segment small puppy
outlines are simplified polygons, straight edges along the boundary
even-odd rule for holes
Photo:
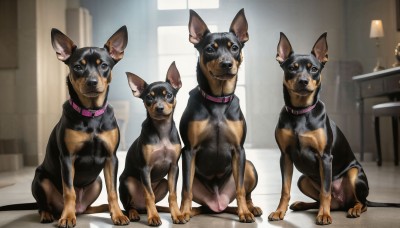
[[[168,200],[173,223],[186,223],[178,207],[176,193],[176,187],[179,171],[178,162],[181,152],[181,145],[179,136],[173,118],[173,114],[176,103],[176,95],[178,91],[182,86],[179,73],[174,61],[169,68],[167,73],[166,82],[155,82],[149,85],[141,78],[131,73],[127,73],[129,85],[132,90],[134,96],[142,99],[144,103],[147,113],[147,117],[143,123],[140,136],[135,140],[129,149],[127,154],[125,168],[120,178],[120,185],[119,189],[121,201],[124,207],[129,213],[129,220],[136,221],[140,219],[137,210],[147,209],[149,226],[157,226],[161,225],[161,220],[158,214],[155,203],[163,199],[169,191],[169,196]],[[168,180],[163,178],[168,174]]]

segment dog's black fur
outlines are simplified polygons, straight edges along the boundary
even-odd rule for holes
[[[102,182],[99,176],[100,172],[104,170],[106,184],[108,195],[109,209],[113,223],[117,225],[125,225],[129,223],[129,219],[124,215],[119,207],[116,189],[116,179],[118,163],[116,152],[119,142],[119,129],[111,106],[107,104],[107,96],[112,76],[111,71],[114,66],[123,56],[127,41],[127,28],[123,26],[109,38],[103,48],[91,47],[77,48],[73,41],[56,29],[51,30],[52,44],[58,58],[68,66],[70,71],[67,77],[67,83],[71,99],[64,103],[62,116],[50,135],[43,163],[37,168],[32,185],[32,193],[39,207],[40,219],[43,223],[52,222],[55,217],[60,217],[58,227],[73,227],[76,223],[76,214],[97,212],[108,208],[106,207],[93,207],[89,206],[98,198],[102,188]]]
[[[290,191],[293,169],[293,163],[303,175],[299,178],[298,186],[303,193],[317,201],[312,203],[296,202],[289,207],[293,210],[319,209],[316,219],[317,224],[324,225],[332,223],[332,219],[330,215],[330,210],[347,210],[347,217],[359,217],[361,213],[367,210],[367,206],[398,206],[396,205],[373,203],[366,200],[369,190],[367,178],[361,165],[357,160],[342,132],[328,116],[324,104],[319,98],[319,94],[321,87],[321,73],[328,58],[328,49],[326,33],[322,34],[316,42],[310,54],[295,54],[287,37],[281,33],[277,51],[277,60],[284,72],[283,87],[285,106],[281,112],[275,132],[276,141],[281,151],[282,194],[277,210],[269,215],[269,220],[280,220],[284,218],[290,198]]]
[[[161,220],[158,214],[155,203],[163,199],[169,191],[169,207],[173,223],[186,223],[178,207],[176,193],[176,187],[179,171],[178,162],[181,152],[181,142],[173,118],[174,109],[176,105],[176,94],[182,85],[179,73],[174,62],[173,62],[168,70],[165,82],[155,82],[149,85],[142,79],[138,76],[131,73],[127,73],[129,85],[135,97],[141,98],[144,102],[147,113],[147,117],[143,123],[141,132],[139,136],[133,143],[128,151],[124,170],[120,177],[120,185],[119,189],[121,201],[128,214],[131,221],[136,221],[140,219],[138,210],[146,209],[148,216],[148,224],[152,226],[157,226],[161,225]],[[168,174],[168,180],[163,178]]]
[[[183,184],[181,210],[187,221],[193,216],[205,210],[213,212],[229,212],[238,214],[240,222],[254,222],[254,216],[260,216],[263,210],[254,206],[251,197],[251,193],[257,185],[257,173],[252,163],[246,160],[245,151],[243,147],[246,135],[246,123],[239,104],[239,99],[234,95],[238,74],[238,70],[242,60],[242,49],[248,38],[248,27],[243,8],[237,14],[233,20],[229,32],[219,33],[211,33],[207,26],[197,13],[192,10],[190,12],[189,30],[190,34],[189,40],[199,52],[199,59],[197,67],[197,76],[198,86],[190,92],[190,97],[180,123],[180,132],[184,145],[182,154],[183,164]],[[236,198],[238,208],[229,208],[228,204]],[[192,200],[203,206],[192,210]]]

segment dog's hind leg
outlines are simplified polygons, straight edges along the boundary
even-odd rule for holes
[[[34,197],[37,202],[39,208],[40,220],[41,223],[50,223],[54,221],[54,215],[58,215],[62,212],[63,208],[63,196],[49,179],[41,177],[41,175],[37,173],[32,183],[32,193]]]
[[[298,182],[298,186],[301,192],[311,198],[317,201],[315,202],[303,202],[297,201],[290,205],[290,209],[294,211],[299,211],[313,209],[318,209],[319,207],[319,201],[318,203],[319,195],[319,191],[320,187],[313,181],[311,179],[304,175],[303,175],[299,178]]]
[[[246,194],[246,203],[248,208],[252,214],[256,217],[260,217],[263,213],[261,208],[254,205],[251,196],[252,191],[254,190],[257,185],[258,181],[258,175],[256,170],[254,166],[251,161],[247,160],[246,162],[244,178],[244,182]]]
[[[108,204],[93,207],[89,206],[97,199],[101,192],[102,188],[102,181],[100,177],[96,177],[98,178],[92,183],[90,185],[80,189],[76,188],[75,189],[77,195],[76,206],[76,213],[79,214],[83,214],[81,213],[87,214],[104,212],[108,211]]]
[[[354,167],[355,168],[352,168],[347,171],[347,175],[353,195],[354,199],[354,205],[353,205],[349,208],[347,213],[347,217],[352,218],[360,217],[361,213],[367,211],[367,207],[365,203],[369,192],[367,180],[365,175],[362,171],[361,173],[358,168]]]
[[[257,185],[258,179],[258,175],[256,170],[254,166],[251,162],[247,160],[246,163],[244,178],[244,183],[246,194],[246,203],[248,208],[252,214],[256,217],[260,217],[263,213],[262,209],[254,205],[251,196],[252,191],[254,190]],[[237,214],[238,212],[238,208],[236,207],[227,207],[224,212],[232,214]]]

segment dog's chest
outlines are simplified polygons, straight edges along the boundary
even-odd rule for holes
[[[153,180],[164,177],[167,174],[171,164],[176,164],[179,158],[180,154],[181,144],[173,144],[167,139],[161,139],[158,143],[154,144],[148,144],[142,146],[143,155],[147,166],[151,168],[151,175]]]
[[[276,139],[281,149],[286,153],[288,153],[291,159],[298,170],[303,173],[307,174],[311,174],[315,173],[315,169],[318,169],[319,165],[319,161],[318,157],[324,153],[326,146],[327,140],[326,131],[322,128],[317,128],[312,130],[308,129],[305,122],[305,125],[300,124],[294,125],[290,127],[286,128],[280,128],[276,129]]]
[[[201,145],[204,150],[211,150],[215,149],[217,151],[221,149],[226,146],[230,147],[233,145],[240,145],[244,132],[244,119],[239,119],[229,118],[229,114],[227,114],[230,110],[225,111],[224,109],[218,109],[216,110],[212,109],[204,119],[190,122],[188,131],[189,133],[189,139],[191,143],[194,147]]]
[[[65,145],[69,154],[77,156],[82,158],[85,157],[90,157],[101,158],[110,155],[115,151],[118,144],[119,138],[119,132],[117,127],[112,127],[105,123],[93,120],[87,122],[83,122],[79,125],[75,125],[74,128],[66,128],[64,134],[64,139]]]

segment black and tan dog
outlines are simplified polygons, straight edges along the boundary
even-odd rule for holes
[[[179,135],[174,123],[173,116],[174,110],[176,103],[176,95],[178,91],[182,86],[179,73],[174,61],[169,68],[166,78],[166,82],[155,82],[149,85],[141,78],[131,73],[127,73],[129,85],[132,90],[134,96],[143,99],[147,113],[147,117],[143,123],[141,133],[128,150],[124,171],[120,177],[120,185],[119,190],[122,204],[129,214],[130,221],[136,221],[140,219],[139,215],[137,210],[147,209],[148,219],[148,225],[155,226],[161,225],[161,220],[157,211],[155,203],[163,199],[169,191],[169,196],[168,200],[173,223],[186,223],[177,205],[176,187],[179,171],[178,162],[181,152],[181,145]],[[168,180],[163,178],[168,174]]]
[[[374,203],[366,200],[369,190],[367,179],[362,167],[355,157],[344,135],[331,119],[330,120],[326,112],[324,103],[319,100],[319,94],[321,87],[321,72],[328,59],[328,47],[325,33],[320,36],[313,47],[310,55],[295,54],[286,36],[281,33],[277,51],[277,60],[284,72],[283,87],[285,106],[281,112],[275,132],[276,140],[281,152],[282,195],[277,210],[269,215],[269,220],[282,220],[287,210],[290,197],[290,191],[294,164],[303,175],[298,179],[298,187],[303,193],[317,201],[312,203],[298,202],[293,203],[290,207],[294,211],[312,209],[318,209],[316,224],[324,225],[332,223],[330,210],[347,210],[347,217],[359,217],[361,213],[366,211],[368,206],[400,206],[395,204]]]
[[[182,154],[183,158],[183,184],[181,210],[188,222],[191,216],[201,213],[202,208],[216,213],[223,212],[237,213],[241,222],[254,222],[254,216],[259,216],[263,213],[260,208],[254,206],[251,197],[251,193],[257,185],[257,171],[251,162],[246,160],[245,151],[243,147],[246,134],[246,123],[239,104],[239,99],[234,95],[238,74],[238,70],[242,60],[242,49],[248,38],[248,25],[242,8],[237,14],[231,24],[229,32],[221,33],[211,33],[207,26],[197,13],[191,10],[189,25],[190,41],[199,52],[199,59],[197,67],[197,76],[198,86],[190,92],[190,97],[180,123],[180,132],[184,145]],[[228,208],[228,204],[236,198],[238,208]],[[204,206],[192,211],[192,200]]]
[[[118,204],[118,198],[116,188],[118,162],[116,152],[119,142],[119,131],[112,107],[106,103],[110,83],[112,78],[111,71],[115,64],[122,59],[127,42],[127,28],[123,26],[109,38],[103,48],[93,47],[78,48],[68,37],[55,28],[51,32],[52,44],[58,59],[62,61],[68,66],[70,71],[67,77],[67,83],[71,100],[65,102],[63,106],[63,112],[60,120],[51,133],[43,163],[37,168],[32,185],[32,193],[39,207],[40,219],[43,223],[52,222],[54,218],[60,216],[58,227],[73,227],[76,223],[76,214],[86,213],[95,211],[90,205],[96,200],[102,190],[102,182],[99,175],[103,169],[105,178],[110,212],[113,223],[117,225],[125,225],[129,223],[129,219],[123,214]]]

